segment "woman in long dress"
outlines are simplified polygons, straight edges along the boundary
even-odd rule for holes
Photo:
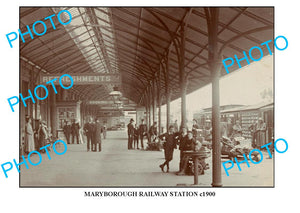
[[[29,152],[34,151],[35,147],[34,140],[34,133],[32,129],[32,124],[31,126],[32,121],[31,118],[27,118],[27,120],[25,128],[25,152],[27,153],[31,153]]]
[[[40,124],[39,131],[38,129],[39,135],[39,148],[44,147],[47,143],[48,136],[48,132],[47,128],[46,123],[45,121],[41,121]],[[45,152],[44,148],[42,151],[43,152]]]

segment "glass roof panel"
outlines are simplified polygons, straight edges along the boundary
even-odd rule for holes
[[[66,30],[70,35],[73,39],[76,44],[84,57],[85,57],[91,68],[95,72],[104,72],[109,69],[107,69],[107,65],[102,52],[99,44],[95,36],[94,30],[100,28],[95,28],[92,26],[85,8],[72,7],[67,9],[72,15],[72,20],[70,24],[64,26]],[[95,10],[96,15],[106,20],[110,20],[108,16],[102,12]],[[106,28],[112,27],[108,23],[102,22],[104,23],[98,23]],[[54,8],[57,13],[61,8]],[[107,8],[103,9],[107,11]],[[111,56],[109,60],[112,60]],[[67,17],[65,17],[67,21]],[[106,43],[104,46],[105,47]]]

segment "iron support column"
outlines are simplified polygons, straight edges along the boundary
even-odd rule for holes
[[[153,122],[158,121],[156,120],[157,114],[157,97],[156,86],[156,82],[157,81],[153,80],[152,91],[153,107]]]
[[[212,82],[212,156],[212,165],[213,163],[212,170],[212,187],[222,187],[221,166],[221,157],[220,134],[220,113],[219,92],[220,94],[219,87],[219,79],[221,67],[220,59],[218,53],[217,39],[218,27],[218,18],[219,12],[218,8],[209,8],[210,12],[210,17],[208,22],[209,36],[209,66],[211,70]]]
[[[186,98],[187,80],[185,70],[185,28],[184,24],[182,24],[180,32],[180,48],[179,67],[180,82],[181,90],[181,127],[186,127],[186,120],[187,122],[186,113]]]
[[[158,108],[158,135],[161,135],[161,97],[160,88],[161,84],[160,83],[161,71],[159,70],[157,82],[156,86],[157,85],[156,91],[157,89]]]

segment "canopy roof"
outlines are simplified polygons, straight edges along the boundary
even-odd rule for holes
[[[68,10],[72,15],[72,22],[67,25],[61,25],[57,19],[53,19],[56,29],[52,27],[50,21],[45,21],[48,28],[47,32],[42,36],[31,39],[25,36],[26,43],[20,42],[20,51],[21,59],[29,61],[34,64],[45,73],[56,74],[89,73],[93,72],[100,73],[111,73],[120,74],[121,78],[120,89],[124,96],[138,104],[145,104],[141,97],[159,70],[167,54],[169,54],[170,87],[172,88],[172,100],[180,97],[179,89],[178,60],[177,53],[173,43],[179,33],[181,24],[186,22],[185,57],[185,72],[189,73],[189,80],[187,92],[189,93],[211,82],[211,76],[208,64],[208,45],[207,14],[204,7],[192,8],[181,8],[177,7],[165,8],[111,7],[107,8],[93,7],[58,7],[60,8],[20,7],[20,31],[27,32],[26,25],[32,26],[35,21],[42,20],[46,17],[63,10]],[[274,7],[252,7],[248,8],[234,7],[221,7],[219,11],[218,36],[218,45],[219,49],[235,37],[241,35],[224,47],[222,54],[223,58],[232,57],[236,54],[240,58],[244,57],[242,51],[248,52],[251,47],[258,46],[265,41],[273,39]],[[73,91],[83,100],[106,100],[115,85],[75,85]],[[160,78],[160,92],[164,95],[165,79]],[[36,29],[39,33],[43,30],[41,25],[36,25]],[[263,46],[264,55],[268,55],[268,50]],[[223,67],[220,75],[227,75]],[[231,69],[232,71],[239,68],[236,64]],[[242,66],[248,65],[245,60],[241,62]],[[258,50],[253,55],[258,58]],[[272,52],[274,45],[270,45]]]

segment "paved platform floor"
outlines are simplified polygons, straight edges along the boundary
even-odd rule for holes
[[[175,150],[173,160],[170,164],[170,173],[162,173],[158,165],[164,162],[164,156],[163,152],[155,151],[131,150],[127,150],[127,137],[125,131],[112,131],[107,133],[107,137],[102,144],[102,152],[86,152],[86,144],[70,144],[66,153],[62,155],[56,155],[52,150],[51,154],[51,160],[49,160],[46,154],[42,154],[43,159],[40,165],[36,166],[29,165],[29,169],[26,169],[24,165],[21,166],[20,181],[20,186],[28,186],[43,187],[47,186],[58,187],[109,187],[113,186],[124,187],[134,186],[153,187],[169,186],[174,187],[184,184],[193,185],[193,176],[178,176],[174,173],[178,171],[179,163],[179,150]],[[233,187],[240,186],[247,187],[264,186],[273,187],[273,160],[264,158],[260,164],[256,165],[250,163],[250,169],[244,162],[242,166],[242,172],[236,166],[228,172],[231,176],[227,177],[222,167],[222,178],[223,186],[229,186]],[[210,165],[210,169],[205,171],[205,174],[199,176],[199,187],[210,187],[212,182],[211,157],[206,160]],[[38,156],[35,155],[30,158],[34,162],[38,162]],[[60,146],[57,150],[62,151],[64,146]],[[221,161],[226,161],[226,158]]]

